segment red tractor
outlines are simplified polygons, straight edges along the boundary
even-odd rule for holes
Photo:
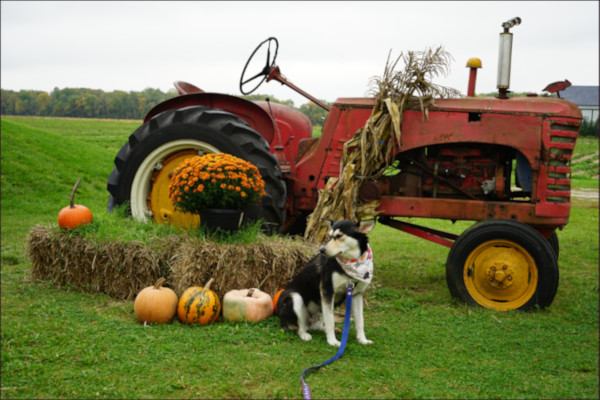
[[[557,230],[567,225],[570,209],[571,170],[570,162],[582,119],[581,111],[571,102],[555,97],[507,97],[512,36],[508,29],[521,22],[517,17],[502,25],[497,97],[474,97],[474,72],[469,83],[469,97],[457,99],[437,99],[425,120],[419,107],[405,109],[402,127],[402,142],[396,155],[393,173],[386,173],[379,180],[362,183],[360,197],[366,201],[380,200],[379,222],[450,248],[446,268],[447,282],[452,295],[468,303],[501,310],[545,307],[551,304],[559,286]],[[240,89],[245,95],[252,92],[265,81],[276,80],[290,87],[329,111],[320,138],[313,138],[311,121],[298,110],[267,101],[252,102],[232,95],[204,92],[195,86],[182,82],[175,83],[180,95],[155,106],[118,153],[107,186],[110,193],[109,209],[128,202],[131,213],[136,219],[183,225],[197,224],[193,217],[175,210],[169,200],[168,189],[171,171],[187,157],[208,152],[226,152],[247,160],[257,166],[265,181],[267,195],[260,204],[244,213],[246,219],[262,219],[266,229],[276,233],[303,233],[308,216],[317,204],[319,189],[323,189],[328,178],[339,176],[343,145],[365,124],[375,103],[372,98],[339,98],[329,107],[296,87],[283,77],[275,63],[278,47],[277,39],[269,38],[260,44],[251,55],[242,73]],[[429,218],[478,221],[459,236],[400,221],[397,217]],[[261,64],[255,74],[248,74],[257,58]]]

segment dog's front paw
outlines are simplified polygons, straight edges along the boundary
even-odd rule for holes
[[[328,344],[335,347],[340,347],[342,343],[335,338],[332,339],[329,339],[327,340]]]
[[[373,343],[371,340],[366,339],[366,337],[357,337],[358,342],[361,344],[365,345],[369,345]]]
[[[298,331],[298,335],[301,339],[305,341],[309,341],[312,340],[312,335],[307,332],[302,332]]]

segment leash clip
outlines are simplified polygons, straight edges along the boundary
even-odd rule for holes
[[[350,279],[347,285],[347,290],[346,294],[347,296],[352,294],[353,290],[355,285],[354,284]]]

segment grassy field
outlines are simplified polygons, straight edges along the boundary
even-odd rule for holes
[[[321,363],[335,354],[322,333],[314,333],[312,342],[302,342],[294,334],[280,330],[275,317],[257,324],[222,322],[204,327],[183,325],[176,321],[169,325],[142,326],[133,315],[133,302],[116,300],[102,294],[84,293],[69,287],[58,289],[48,282],[30,280],[26,243],[28,231],[36,224],[55,226],[58,210],[67,205],[73,183],[82,176],[77,203],[87,205],[98,218],[103,218],[108,194],[105,187],[117,151],[141,121],[113,121],[2,117],[1,290],[1,398],[301,398],[300,373],[307,367]],[[467,306],[452,299],[445,284],[445,265],[447,249],[380,225],[371,233],[376,265],[373,287],[368,291],[365,315],[367,337],[375,342],[370,346],[360,346],[352,332],[345,355],[338,361],[308,376],[307,380],[315,398],[599,398],[598,341],[598,203],[596,199],[574,199],[569,226],[557,233],[560,241],[560,284],[554,303],[546,310],[534,312],[500,312]],[[575,190],[598,192],[598,139],[581,139],[576,149],[573,184]],[[432,220],[425,225],[460,234],[470,223]]]

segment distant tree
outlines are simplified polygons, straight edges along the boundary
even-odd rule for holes
[[[599,118],[594,121],[590,121],[586,119],[584,119],[581,126],[580,131],[580,136],[591,137],[593,137],[598,138],[600,134],[599,129]]]
[[[30,100],[28,94],[26,93],[28,92],[20,91],[16,99],[14,107],[15,113],[17,115],[28,115],[30,111],[29,109],[30,105]]]
[[[18,98],[17,92],[9,90],[0,89],[1,109],[1,115],[15,115],[15,105]]]
[[[295,108],[293,100],[287,99],[289,100],[281,100],[271,95],[259,94],[254,94],[250,95],[246,95],[240,96],[243,98],[250,101],[265,101],[268,97],[269,101],[280,104],[290,107]]]
[[[324,120],[328,113],[327,111],[316,104],[312,102],[310,102],[300,106],[300,111],[309,117],[313,126],[322,126]],[[332,103],[322,100],[321,101],[325,104],[330,106]]]
[[[46,115],[47,109],[50,104],[51,100],[51,99],[50,95],[46,92],[40,91],[42,92],[38,92],[36,100],[37,105],[38,109],[36,115]]]

